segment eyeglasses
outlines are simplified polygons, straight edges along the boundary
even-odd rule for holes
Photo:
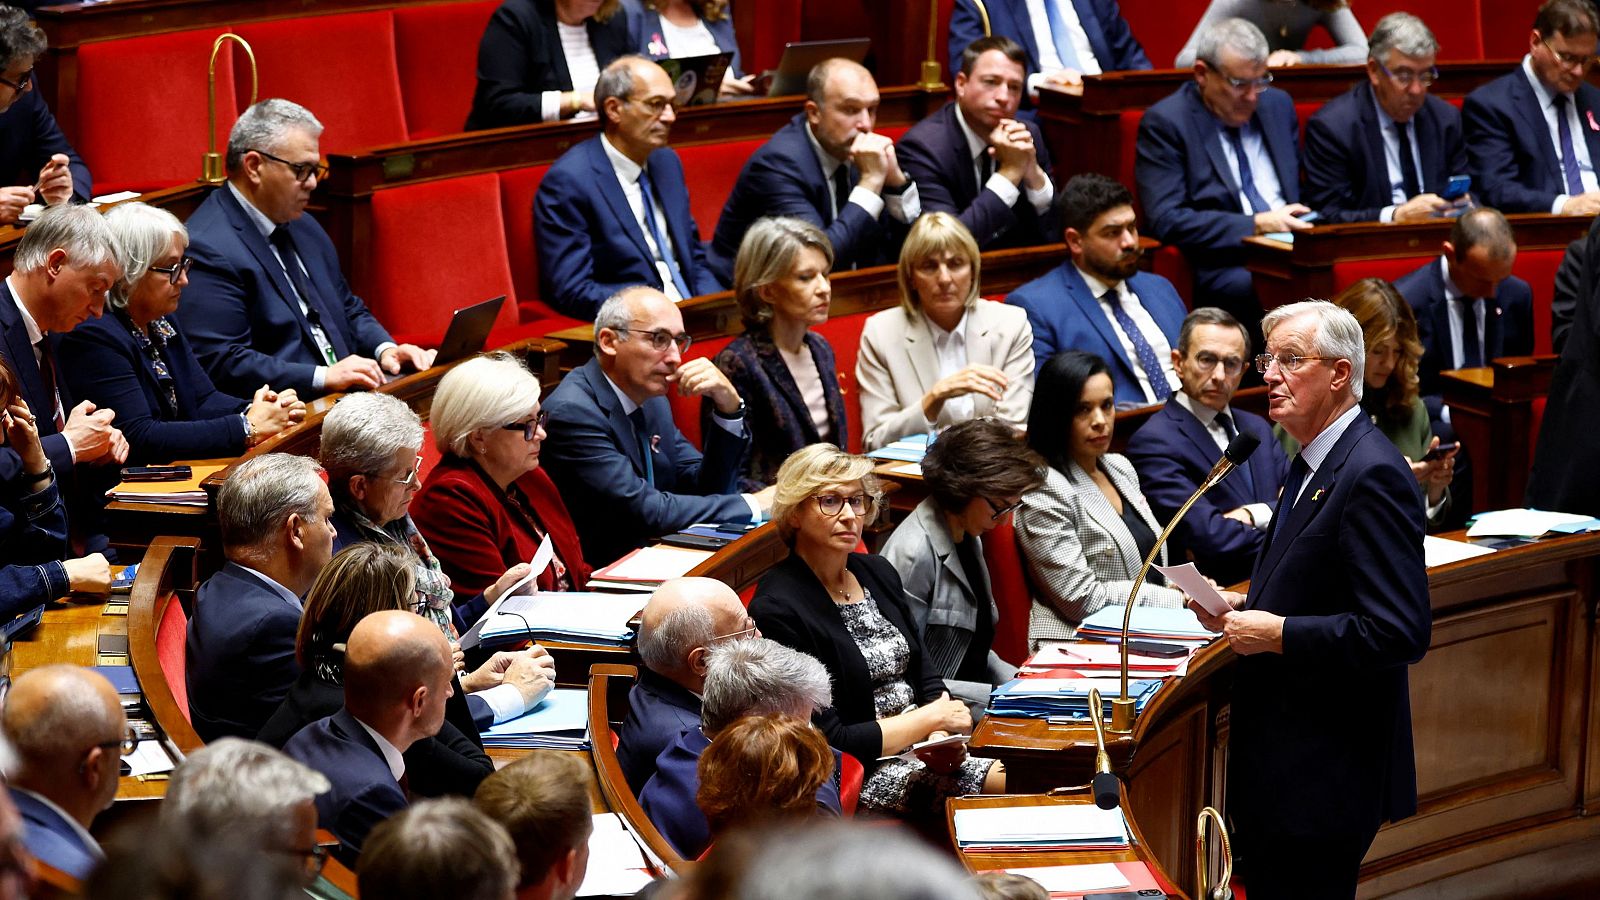
[[[673,107],[673,103],[670,99],[659,97],[640,98],[628,97],[627,102],[641,105],[655,118],[660,117],[664,112]]]
[[[149,271],[167,275],[170,284],[177,285],[189,271],[193,263],[193,259],[184,254],[174,265],[165,267],[151,265]]]
[[[418,455],[411,469],[406,478],[387,478],[391,481],[407,488],[413,487],[418,481],[420,476],[420,471],[423,461],[422,457]]]
[[[1398,85],[1404,88],[1408,88],[1414,83],[1419,83],[1424,87],[1431,87],[1437,80],[1439,76],[1439,71],[1436,66],[1431,66],[1427,69],[1420,72],[1409,69],[1401,69],[1397,72],[1391,70],[1379,59],[1373,56],[1373,60],[1379,67],[1381,71]]]
[[[847,497],[836,493],[823,493],[815,497],[816,504],[820,512],[825,516],[836,517],[841,513],[846,504],[856,516],[863,515],[867,509],[868,497],[864,494],[854,494]]]
[[[329,854],[325,847],[318,845],[314,845],[307,849],[283,849],[278,852],[287,855],[302,858],[304,869],[307,876],[314,877],[321,874],[327,861]]]
[[[1208,62],[1207,67],[1209,71],[1213,72],[1227,84],[1235,92],[1243,93],[1253,88],[1259,91],[1267,88],[1274,82],[1274,76],[1270,71],[1257,78],[1237,78],[1227,75],[1219,68]]]
[[[548,415],[546,410],[540,409],[530,421],[509,423],[501,426],[502,430],[515,431],[521,431],[525,441],[531,442],[537,437],[537,431],[545,425]]]
[[[326,164],[320,162],[310,163],[295,163],[258,149],[246,152],[255,152],[265,158],[279,163],[289,168],[297,182],[303,183],[314,174],[319,181],[324,179],[328,176],[329,168]]]
[[[19,76],[19,81],[15,82],[0,76],[0,83],[11,88],[18,93],[27,93],[33,89],[33,80],[34,70],[30,69]]]
[[[758,628],[752,617],[746,616],[743,623],[744,627],[741,630],[719,635],[715,635],[712,639],[713,643],[719,641],[726,639],[738,639],[758,632]]]
[[[1023,501],[1020,499],[1003,507],[996,504],[994,500],[985,496],[985,500],[992,512],[992,521],[999,522],[1008,514],[1012,513],[1023,505]]]
[[[1545,37],[1541,36],[1539,40],[1546,50],[1555,56],[1560,65],[1567,68],[1580,67],[1586,70],[1592,67],[1600,61],[1600,57],[1593,55],[1576,55],[1557,50],[1550,45]]]
[[[1312,356],[1302,356],[1286,353],[1273,354],[1269,353],[1261,353],[1254,358],[1255,367],[1258,372],[1264,375],[1275,361],[1281,372],[1293,372],[1299,369],[1306,361],[1317,360],[1334,360],[1340,357]]]
[[[119,749],[121,757],[126,757],[132,755],[138,746],[140,739],[137,732],[132,724],[127,724],[123,737],[119,740],[103,742],[96,744],[97,748],[108,749],[115,748]]]
[[[1237,374],[1243,369],[1245,361],[1238,357],[1231,357],[1222,358],[1208,352],[1199,352],[1191,359],[1196,368],[1203,372],[1210,372],[1221,362],[1225,373],[1230,376]]]
[[[671,344],[676,344],[680,353],[685,352],[693,341],[692,335],[685,333],[673,334],[663,328],[647,332],[622,326],[611,329],[621,334],[637,333],[649,337],[651,347],[658,352],[665,352]]]

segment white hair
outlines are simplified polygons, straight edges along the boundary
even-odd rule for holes
[[[233,173],[239,169],[243,156],[251,150],[273,152],[278,150],[290,131],[302,130],[314,138],[319,138],[324,126],[308,109],[291,101],[278,98],[269,98],[251,105],[238,118],[230,132],[225,160],[227,172]]]
[[[509,353],[497,351],[462,362],[444,376],[436,389],[430,410],[430,423],[436,446],[440,453],[463,457],[468,456],[468,436],[481,429],[502,427],[528,415],[539,401],[541,388],[538,380],[521,360]]]
[[[1350,392],[1358,402],[1363,396],[1364,374],[1366,351],[1363,333],[1359,323],[1350,312],[1328,301],[1309,299],[1278,307],[1267,313],[1262,322],[1263,335],[1267,341],[1276,327],[1304,315],[1316,319],[1317,327],[1311,341],[1310,353],[1318,356],[1346,360],[1351,364]]]
[[[765,638],[750,638],[742,640],[728,640],[711,647],[707,660],[707,672],[702,693],[702,722],[708,734],[713,734],[742,716],[792,712],[803,707],[808,711],[831,706],[832,696],[829,674],[822,663],[810,655]]]
[[[844,820],[764,831],[736,888],[728,896],[734,900],[978,900],[980,894],[971,877],[945,854],[941,854],[902,828]]]
[[[1438,40],[1421,18],[1406,12],[1395,12],[1384,16],[1378,22],[1369,39],[1369,57],[1385,64],[1389,50],[1396,50],[1405,56],[1419,58],[1437,55],[1439,48]]]
[[[57,249],[66,250],[68,264],[75,267],[94,266],[110,261],[117,262],[121,256],[120,247],[104,216],[87,206],[68,203],[48,207],[25,230],[14,255],[14,270],[20,273],[27,273],[44,267],[51,252]]]
[[[296,514],[307,520],[316,520],[323,469],[316,461],[308,457],[284,453],[269,453],[246,461],[231,472],[218,493],[216,507],[219,527],[224,549],[256,547],[274,534],[289,517]]]
[[[424,438],[424,431],[420,418],[406,403],[391,395],[373,392],[346,394],[324,418],[319,454],[320,461],[335,486],[342,488],[349,477],[356,475],[376,475],[389,467],[396,453],[403,449],[419,452]]]
[[[1258,26],[1244,18],[1229,18],[1215,23],[1202,34],[1197,44],[1196,57],[1214,68],[1219,67],[1221,51],[1229,50],[1251,63],[1265,63],[1269,54],[1268,42]]]
[[[183,247],[188,247],[189,239],[185,226],[169,211],[139,201],[118,204],[105,214],[104,219],[116,240],[120,251],[119,260],[123,271],[121,279],[112,286],[107,299],[108,305],[123,309],[136,286],[150,270],[151,265],[169,249],[173,236],[179,237]]]
[[[296,831],[296,809],[331,788],[327,777],[265,744],[226,736],[191,753],[172,774],[159,812],[164,822],[179,823],[197,833],[229,833],[246,838],[259,849],[291,848]]]

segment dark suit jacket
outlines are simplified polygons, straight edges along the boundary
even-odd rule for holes
[[[819,434],[794,380],[767,329],[748,331],[717,354],[714,361],[747,403],[747,419],[753,441],[739,481],[740,490],[753,492],[774,483],[779,466],[793,451],[825,439]],[[804,338],[821,378],[832,432],[825,440],[841,447],[848,446],[848,418],[838,383],[836,361],[832,348],[820,334],[808,330]],[[702,435],[716,426],[712,419],[714,406],[707,400],[702,403]]]
[[[1136,179],[1150,233],[1161,241],[1179,246],[1198,268],[1239,267],[1243,262],[1242,240],[1256,232],[1252,215],[1244,213],[1236,171],[1229,165],[1220,143],[1221,124],[1202,103],[1197,86],[1191,81],[1150,108],[1142,119],[1137,138]],[[1285,202],[1299,202],[1299,174],[1297,118],[1291,98],[1281,90],[1270,88],[1261,92],[1254,121],[1276,168]]]
[[[1568,193],[1556,146],[1552,140],[1535,91],[1520,64],[1510,72],[1469,93],[1462,106],[1462,120],[1474,190],[1481,202],[1507,213],[1548,213],[1557,196]],[[1572,139],[1586,141],[1591,161],[1600,169],[1600,131],[1590,125],[1600,114],[1600,90],[1585,81],[1574,94],[1580,126]]]
[[[1418,661],[1428,649],[1432,620],[1422,543],[1425,528],[1419,488],[1402,456],[1365,415],[1358,414],[1308,483],[1293,510],[1278,510],[1252,576],[1246,608],[1285,616],[1282,654],[1265,653],[1239,658],[1234,688],[1228,781],[1230,814],[1244,831],[1307,838],[1356,833],[1415,813],[1417,799],[1406,665]],[[1358,704],[1363,727],[1352,730],[1342,714]]]
[[[316,797],[319,825],[333,833],[341,841],[334,855],[347,866],[354,867],[366,837],[374,827],[409,806],[408,798],[394,777],[378,745],[347,709],[340,708],[335,714],[311,723],[290,738],[283,748],[286,754],[323,774],[331,783],[331,789]]]
[[[1089,43],[1104,72],[1150,69],[1152,64],[1121,14],[1116,0],[1074,0],[1074,6]],[[1028,56],[1027,75],[1040,71],[1040,54],[1025,0],[988,0],[986,6],[990,22],[990,34],[1010,38],[1023,46]],[[975,5],[969,0],[955,0],[951,13],[948,47],[949,68],[959,72],[961,57],[967,46],[984,35],[982,20]]]
[[[872,681],[865,660],[828,593],[805,562],[793,553],[761,578],[748,610],[765,637],[816,657],[827,669],[833,681],[834,707],[816,712],[812,718],[834,748],[856,756],[871,773],[882,753],[882,734],[875,712]],[[904,677],[919,706],[937,698],[947,689],[941,675],[927,664],[921,638],[897,573],[888,561],[874,554],[851,554],[846,565],[872,597],[882,615],[904,634],[910,653]]]
[[[1037,371],[1054,353],[1070,349],[1093,352],[1105,359],[1111,370],[1117,402],[1141,402],[1146,399],[1138,384],[1137,361],[1127,359],[1110,320],[1069,258],[1057,268],[1011,292],[1006,301],[1026,310],[1033,333],[1033,346]],[[1136,294],[1172,347],[1176,347],[1183,318],[1186,314],[1185,305],[1170,282],[1162,276],[1139,271],[1126,281],[1130,290]]]
[[[795,116],[747,160],[720,215],[709,250],[709,262],[720,281],[731,284],[734,261],[745,232],[757,219],[769,216],[790,216],[805,220],[825,231],[835,255],[834,271],[894,261],[905,229],[891,218],[886,208],[875,221],[862,206],[847,203],[835,220],[830,214],[831,184],[824,179],[819,161],[807,136],[805,114]],[[860,176],[852,168],[849,183],[854,187]]]
[[[1436,259],[1394,281],[1393,285],[1412,307],[1417,321],[1419,339],[1424,349],[1419,368],[1419,390],[1425,396],[1438,396],[1442,391],[1440,372],[1453,366],[1451,359],[1451,340],[1442,261]],[[1484,361],[1500,357],[1532,354],[1534,346],[1531,287],[1522,279],[1513,275],[1500,284],[1492,305],[1485,311]]]
[[[1595,220],[1579,253],[1579,270],[1574,319],[1553,376],[1528,483],[1526,503],[1534,508],[1600,515],[1600,480],[1594,476],[1600,468],[1600,431],[1593,424],[1600,412],[1600,219]]]
[[[312,385],[315,368],[324,362],[286,274],[268,242],[226,186],[214,189],[187,222],[191,242],[187,253],[194,259],[183,304],[173,316],[218,389],[236,396],[250,396],[265,383],[277,390],[294,388],[305,401],[321,395]],[[373,358],[377,347],[392,338],[345,282],[334,246],[323,228],[307,214],[287,224],[311,283],[329,312],[323,327],[340,358],[352,353]]]
[[[908,177],[916,182],[924,212],[942,211],[956,215],[974,236],[981,250],[1033,246],[1062,240],[1053,214],[1038,215],[1020,187],[1018,202],[1008,207],[997,194],[983,189],[970,162],[969,147],[956,114],[956,104],[952,101],[929,117],[914,125],[896,145],[897,157]],[[1049,152],[1036,122],[1023,121],[1033,139],[1040,167],[1049,178],[1051,167]]]
[[[669,58],[665,51],[665,41],[661,38],[662,28],[659,14],[648,10],[642,10],[631,20],[631,51],[657,61]],[[731,14],[726,13],[716,21],[702,21],[714,40],[720,52],[731,52],[733,56],[730,66],[736,77],[743,77],[742,59]]]
[[[66,514],[54,479],[41,489],[25,494],[21,481],[0,480],[0,623],[37,606],[66,595],[71,588],[62,560],[68,555]]]
[[[481,39],[477,61],[477,85],[465,129],[469,131],[541,122],[541,92],[574,89],[558,32],[554,0],[507,0],[493,14]],[[621,9],[606,24],[587,19],[586,29],[600,69],[634,49],[630,39],[629,12]]]
[[[123,314],[112,310],[99,319],[87,321],[62,338],[59,350],[60,365],[74,396],[117,411],[116,426],[122,430],[130,445],[129,464],[163,464],[178,460],[237,456],[245,450],[245,428],[240,415],[249,407],[249,401],[217,391],[181,331],[167,343],[164,358],[174,384],[179,408],[171,415],[165,410],[158,381],[148,356],[140,350]]]
[[[629,712],[620,729],[617,750],[618,760],[631,790],[637,795],[655,772],[657,757],[682,734],[699,728],[701,721],[701,700],[688,690],[641,665],[638,682],[629,691]]]
[[[641,408],[652,440],[654,483],[646,481],[646,466],[632,425],[595,358],[568,374],[546,402],[548,439],[543,449],[543,461],[573,516],[586,560],[605,565],[652,539],[673,533],[695,522],[749,522],[751,509],[736,491],[738,467],[749,441],[716,426],[702,437],[707,449],[704,456],[677,430],[665,397],[650,398]]]
[[[210,742],[227,735],[253,739],[287,694],[300,670],[293,651],[301,613],[257,576],[230,562],[199,587],[186,634],[186,683],[192,722],[201,739]]]
[[[1551,302],[1552,324],[1552,350],[1558,354],[1562,352],[1576,316],[1576,309],[1580,301],[1579,293],[1584,262],[1585,240],[1581,238],[1570,242],[1554,277]]]
[[[1221,584],[1231,585],[1247,578],[1265,538],[1263,530],[1225,517],[1223,513],[1251,503],[1275,505],[1289,462],[1266,421],[1255,414],[1229,408],[1238,432],[1255,436],[1262,443],[1243,466],[1228,476],[1192,506],[1168,543],[1171,558],[1182,561],[1185,551],[1192,553],[1199,570]],[[1124,452],[1133,464],[1139,477],[1141,491],[1159,522],[1168,522],[1206,477],[1221,454],[1207,429],[1174,395],[1129,438]]]
[[[1370,82],[1364,80],[1345,93],[1329,101],[1308,120],[1305,132],[1305,203],[1320,212],[1324,222],[1378,221],[1383,209],[1392,204],[1392,190],[1384,148],[1384,139]],[[1419,174],[1422,192],[1440,194],[1452,175],[1468,173],[1460,113],[1451,104],[1430,95],[1412,121],[1421,163]]]
[[[53,154],[65,154],[68,158],[73,181],[73,200],[86,203],[93,194],[91,175],[86,165],[65,137],[45,102],[36,79],[34,89],[21,95],[12,106],[0,115],[0,184],[32,186],[37,183],[41,170]]]
[[[592,321],[601,303],[623,287],[644,284],[660,289],[664,285],[647,246],[643,228],[639,226],[598,135],[574,146],[551,166],[536,192],[533,213],[543,299],[563,313]],[[683,277],[693,296],[715,293],[725,289],[708,267],[704,248],[691,212],[682,164],[673,150],[661,147],[650,155],[647,168],[666,220],[658,223],[667,233]]]
[[[22,819],[22,843],[33,857],[81,881],[85,881],[104,858],[99,847],[86,844],[71,824],[56,811],[29,794],[8,786],[7,793]]]
[[[54,398],[48,397],[24,322],[8,283],[0,278],[0,352],[17,372],[22,396],[34,414],[43,449],[59,477],[65,480],[74,471],[73,456],[64,436],[56,431],[53,418]],[[8,447],[0,450],[0,479],[8,480],[21,471],[20,457]],[[55,379],[64,415],[70,414],[74,401],[58,357]],[[59,348],[60,338],[55,335],[46,335],[52,347]]]

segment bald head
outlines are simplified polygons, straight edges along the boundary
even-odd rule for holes
[[[405,610],[387,610],[370,614],[357,623],[348,640],[343,671],[346,706],[354,716],[385,735],[402,750],[417,738],[434,735],[442,722],[444,700],[450,695],[453,666],[451,647],[438,626],[429,620]],[[411,738],[402,743],[390,734],[392,729],[402,738]]]
[[[4,705],[2,725],[18,756],[17,772],[11,774],[10,783],[50,798],[85,826],[114,799],[119,775],[120,745],[128,726],[116,692],[107,679],[90,669],[67,665],[53,665],[27,671],[16,679]]]
[[[804,109],[812,135],[828,154],[841,161],[848,161],[852,155],[852,148],[857,136],[873,132],[880,99],[879,90],[871,74],[859,64],[843,58],[833,58],[818,64],[809,74],[807,82],[807,100]]]
[[[641,614],[639,649],[641,659],[647,667],[697,693],[703,688],[707,650],[716,638],[741,632],[745,628],[746,610],[737,593],[724,583],[715,579],[694,577],[669,580],[654,592]]]

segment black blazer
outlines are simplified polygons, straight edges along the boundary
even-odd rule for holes
[[[65,154],[68,158],[73,181],[73,200],[86,203],[93,194],[91,175],[85,164],[63,134],[55,118],[45,102],[36,79],[33,90],[21,95],[12,106],[0,115],[0,184],[32,186],[36,184],[41,170],[53,154]]]
[[[1600,304],[1600,218],[1596,219],[1576,256],[1578,271],[1572,323],[1553,376],[1525,496],[1527,505],[1541,509],[1600,515],[1600,480],[1594,476],[1600,468],[1600,431],[1593,424],[1600,415]]]
[[[1419,391],[1427,398],[1442,394],[1441,372],[1452,367],[1448,306],[1445,297],[1444,272],[1441,260],[1436,259],[1393,281],[1393,286],[1412,307],[1417,321],[1419,339],[1425,349],[1419,365]],[[1534,348],[1531,289],[1527,282],[1515,275],[1501,282],[1485,316],[1484,362],[1503,356],[1531,355]]]
[[[409,806],[409,799],[392,773],[381,751],[372,738],[348,710],[341,707],[335,714],[311,723],[290,738],[283,749],[286,754],[323,774],[331,783],[330,789],[314,798],[320,826],[333,833],[341,842],[333,853],[347,867],[354,868],[365,840],[372,828]]]
[[[816,657],[827,669],[833,681],[833,707],[815,712],[814,721],[835,748],[853,755],[871,772],[882,753],[882,733],[877,721],[872,685],[865,659],[826,590],[801,557],[792,553],[760,579],[748,610],[765,637]],[[927,664],[921,637],[904,594],[899,575],[888,561],[874,554],[852,554],[846,565],[872,597],[883,616],[904,634],[911,652],[904,677],[919,706],[938,698],[947,688],[939,673]]]
[[[541,92],[574,89],[561,43],[553,0],[507,0],[492,16],[481,39],[477,61],[477,85],[465,130],[477,130],[541,122]],[[600,70],[620,56],[633,52],[628,9],[622,8],[606,23],[586,19],[586,29]]]
[[[1377,221],[1383,209],[1392,204],[1392,190],[1384,148],[1384,139],[1370,82],[1364,81],[1327,103],[1308,120],[1305,132],[1305,203],[1320,212],[1325,222]],[[1460,113],[1451,104],[1430,95],[1412,121],[1422,167],[1418,173],[1423,193],[1442,193],[1452,175],[1467,173],[1467,156],[1462,134]]]
[[[775,482],[778,468],[789,455],[800,448],[822,440],[793,378],[769,333],[765,328],[748,331],[717,354],[714,363],[727,376],[747,405],[747,422],[753,440],[739,480],[740,491],[755,492]],[[849,423],[838,380],[835,355],[827,340],[814,331],[808,331],[804,339],[820,375],[832,433],[827,439],[838,447],[848,447]],[[702,401],[701,434],[717,426],[712,420],[714,405],[708,400]]]
[[[65,479],[74,469],[72,453],[64,436],[56,431],[53,418],[53,399],[46,396],[45,388],[22,317],[8,283],[0,278],[0,356],[4,356],[16,372],[20,383],[21,395],[34,414],[43,450],[60,478]],[[0,448],[0,480],[8,480],[21,471],[20,457],[8,447]],[[63,376],[59,357],[56,368],[56,381],[64,415],[70,413],[74,404],[67,380]],[[45,335],[52,347],[59,347],[59,336]]]
[[[1538,96],[1520,64],[1509,73],[1476,89],[1463,101],[1462,120],[1475,192],[1482,203],[1508,213],[1549,213],[1556,197],[1568,193],[1557,151],[1540,108]],[[1572,139],[1586,141],[1591,161],[1600,169],[1600,90],[1585,81],[1574,94],[1580,126]]]
[[[186,636],[186,686],[192,722],[198,735],[208,743],[226,735],[253,739],[286,695],[300,672],[293,650],[302,613],[255,575],[230,561],[198,588]]]

